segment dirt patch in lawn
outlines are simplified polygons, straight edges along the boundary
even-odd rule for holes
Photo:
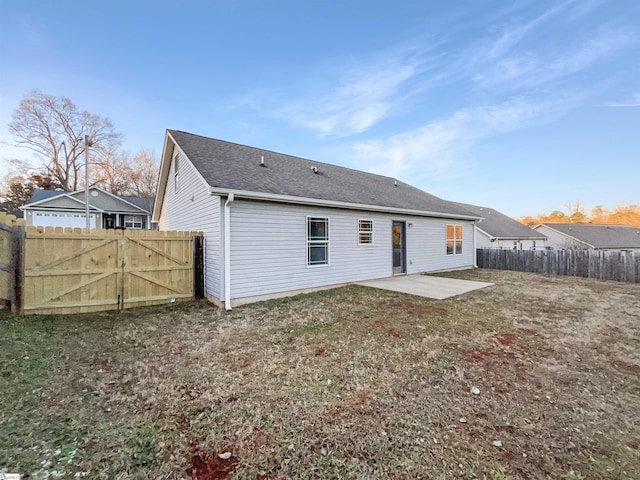
[[[413,302],[405,300],[404,301],[398,300],[384,300],[379,303],[379,306],[385,309],[397,309],[398,313],[404,315],[409,314],[422,317],[430,315],[434,315],[442,317],[447,315],[448,313],[445,308],[422,304],[413,303]]]
[[[157,478],[232,479],[417,478],[495,478],[500,479],[567,478],[640,479],[640,372],[640,285],[509,272],[478,270],[449,274],[461,278],[491,282],[493,286],[441,301],[355,286],[244,306],[227,313],[203,302],[127,311],[121,314],[97,314],[62,317],[0,315],[0,431],[12,434],[0,436],[0,468],[38,478]]]
[[[200,447],[194,446],[190,456],[190,465],[186,472],[191,478],[199,480],[226,480],[236,469],[239,460],[228,452],[217,453],[204,450]]]

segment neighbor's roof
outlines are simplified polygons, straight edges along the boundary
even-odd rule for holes
[[[55,197],[68,192],[63,191],[59,190],[53,190],[35,189],[30,199],[25,203],[27,204],[34,203],[43,200]]]
[[[119,198],[124,200],[150,213],[153,209],[154,197],[144,197],[124,195],[120,195]]]
[[[545,226],[599,249],[613,249],[640,248],[640,228],[626,225],[585,224],[542,223],[536,227]]]
[[[461,203],[459,204],[471,212],[484,218],[477,223],[477,227],[492,237],[499,239],[507,239],[546,240],[546,236],[541,233],[536,231],[508,216],[494,209],[475,205]]]
[[[115,195],[97,187],[90,187],[90,191],[94,190],[90,196],[90,206],[106,212],[131,213],[150,213],[153,205],[153,199],[144,198],[132,196],[121,196]],[[35,189],[29,201],[24,204],[22,208],[40,208],[65,209],[65,207],[55,204],[56,199],[74,199],[78,204],[78,209],[84,208],[85,195],[84,190],[80,190],[72,192],[57,190],[49,190]]]
[[[320,200],[398,209],[457,216],[465,218],[476,218],[476,215],[461,206],[432,195],[393,178],[369,173],[270,151],[169,129],[169,134],[211,187],[232,191],[257,192],[264,194]],[[264,156],[265,167],[261,166],[261,160]]]

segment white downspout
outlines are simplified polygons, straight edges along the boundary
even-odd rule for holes
[[[225,311],[231,311],[231,260],[230,256],[231,244],[231,236],[230,221],[231,213],[230,205],[234,200],[234,193],[229,193],[224,205],[224,295]]]
[[[476,221],[474,221],[473,238],[473,242],[474,248],[473,246],[474,252],[474,268],[478,268],[477,261],[477,251],[476,238],[477,232]]]

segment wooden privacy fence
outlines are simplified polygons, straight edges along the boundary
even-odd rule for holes
[[[21,313],[76,313],[129,308],[203,297],[202,234],[198,232],[173,232],[138,230],[115,230],[14,226],[12,249],[19,258],[13,258],[14,272],[13,297],[8,299],[12,304],[12,310]]]
[[[603,280],[613,280],[632,283],[640,283],[640,252],[624,251],[557,250],[525,250],[477,249],[477,265],[481,268],[552,274],[564,276],[576,276],[592,278]]]
[[[25,221],[14,216],[0,212],[0,301],[5,304],[14,305],[21,302],[21,298],[15,298],[19,286],[21,281],[20,276],[16,277],[19,272],[19,260],[22,254],[18,250],[21,245],[21,239],[24,229]]]

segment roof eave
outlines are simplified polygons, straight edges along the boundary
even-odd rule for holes
[[[18,208],[22,209],[40,205],[59,198],[62,197],[66,197],[76,202],[84,204],[84,202],[80,202],[79,200],[72,196],[72,192],[65,191],[61,191],[58,195],[56,195],[33,202],[27,203]]]
[[[174,147],[176,144],[168,129],[165,134],[165,138],[161,160],[160,169],[157,186],[152,215],[152,222],[157,223],[161,214],[162,205],[164,201],[165,192],[167,187],[169,171],[173,149],[170,146],[170,142]]]
[[[253,200],[269,201],[281,203],[289,203],[337,208],[355,210],[372,211],[384,213],[391,213],[429,217],[446,218],[475,221],[479,220],[483,217],[456,214],[407,209],[345,202],[294,196],[230,189],[215,187],[210,187],[210,194],[225,196],[231,193],[237,198]]]
[[[499,240],[547,240],[547,237],[543,236],[500,236],[496,237],[493,237]]]

